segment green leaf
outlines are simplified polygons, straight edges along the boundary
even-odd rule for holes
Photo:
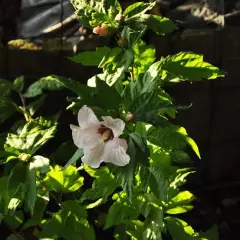
[[[82,185],[83,187],[83,181],[84,181],[83,177],[80,177],[76,168],[77,167],[75,167],[71,165],[66,168],[61,167],[57,165],[56,164],[55,168],[50,167],[50,172],[48,172],[46,177],[43,182],[48,189],[48,190],[58,192],[62,192],[64,193],[77,191]]]
[[[177,214],[184,213],[192,209],[194,207],[190,205],[189,205],[195,198],[193,194],[191,192],[187,191],[183,191],[179,193],[178,194],[178,195],[169,200],[166,204],[165,211],[166,213],[171,214]]]
[[[116,174],[117,178],[121,183],[123,190],[128,194],[129,198],[131,198],[134,184],[135,175],[137,171],[137,164],[138,166],[137,159],[137,151],[139,150],[135,143],[133,138],[130,136],[129,135],[128,144],[128,153],[130,157],[130,161],[128,165],[120,168],[118,166],[116,169]]]
[[[53,215],[53,217],[45,222],[43,227],[43,231],[40,233],[40,237],[50,237],[54,239],[61,238],[68,240],[95,240],[95,235],[93,230],[86,219],[87,215],[85,208],[74,201],[70,200],[62,203],[62,210],[59,212]]]
[[[48,172],[49,168],[49,159],[46,158],[41,156],[35,156],[32,158],[32,162],[30,162],[28,171],[27,172],[26,189],[27,187],[26,194],[26,200],[27,206],[33,216],[34,213],[35,205],[37,198],[36,179],[36,172],[39,171],[42,173],[44,173]]]
[[[24,96],[28,98],[35,97],[42,94],[46,90],[51,91],[55,91],[63,89],[64,87],[69,89],[78,95],[82,97],[84,97],[88,96],[89,92],[89,87],[74,80],[60,76],[55,75],[51,75],[51,76],[44,77],[35,82],[31,85],[30,86],[25,93]]]
[[[26,124],[19,135],[17,135],[9,133],[7,137],[5,146],[4,146],[6,151],[9,152],[13,153],[14,155],[18,155],[21,153],[28,154],[32,155],[33,154],[43,145],[50,139],[54,136],[54,134],[56,131],[56,125],[54,125],[49,121],[45,121],[41,118],[38,118],[38,119],[27,122]],[[48,125],[43,125],[46,124]]]
[[[6,186],[7,186],[8,182],[8,176],[2,176],[4,177],[0,177],[0,189],[1,193],[0,198],[0,220],[2,220],[3,216],[8,213],[8,208],[10,208],[10,211],[14,213],[16,209],[16,205],[18,204],[15,204],[15,206],[9,206],[9,203],[11,196],[9,196],[8,190]]]
[[[71,0],[71,2],[76,10],[77,18],[78,16],[78,21],[86,27],[92,28],[91,27],[102,25],[100,24],[102,23],[106,23],[110,26],[113,27],[117,27],[117,23],[115,20],[116,16],[120,14],[122,10],[120,5],[118,1],[116,0],[110,0],[112,1],[106,0],[101,1],[89,0]]]
[[[58,149],[53,152],[50,156],[51,161],[61,165],[67,164],[65,163],[69,160],[67,159],[71,159],[76,151],[76,146],[74,144],[72,140],[68,140],[60,145]],[[79,111],[79,108],[78,109]]]
[[[111,227],[115,225],[118,225],[122,223],[126,220],[131,219],[137,219],[140,213],[140,211],[138,209],[138,199],[134,199],[132,200],[133,202],[131,203],[128,198],[126,194],[127,193],[122,192],[120,193],[116,193],[113,197],[113,199],[117,200],[117,201],[113,203],[108,212],[108,214],[105,223],[104,229],[110,228]]]
[[[51,76],[46,76],[48,77],[44,77],[35,82],[31,85],[29,86],[24,95],[24,97],[28,98],[35,97],[44,93],[45,90],[51,91],[55,91],[60,90],[64,88],[64,85],[60,82],[55,77]]]
[[[127,40],[128,48],[133,48],[135,44],[139,41],[144,34],[147,29],[147,27],[144,28],[140,30],[134,30],[130,28],[127,26],[125,26],[121,34],[121,37],[126,40]]]
[[[43,219],[44,212],[46,208],[48,201],[46,198],[40,197],[38,196],[36,201],[35,204],[33,214],[30,219],[29,219],[24,223],[22,228],[23,230],[31,227],[40,225],[41,223],[42,217]]]
[[[43,95],[39,97],[39,98],[27,105],[27,108],[31,116],[33,116],[37,111],[44,103],[47,97],[47,95]]]
[[[22,235],[16,234],[12,234],[9,236],[8,237],[6,240],[24,240],[26,239],[21,236]]]
[[[159,151],[153,152],[151,151],[150,157],[151,159],[151,165],[149,169],[149,173],[148,175],[149,181],[149,185],[151,190],[160,200],[164,202],[168,199],[169,191],[170,180],[171,176],[175,173],[175,168],[171,166],[171,160],[170,155],[164,152]]]
[[[71,165],[74,165],[75,166],[77,161],[83,156],[83,149],[77,149],[73,156],[71,157],[65,166],[65,168],[66,168]]]
[[[201,232],[199,233],[201,237],[201,240],[219,240],[219,234],[218,230],[217,225],[214,225],[214,226],[205,232]]]
[[[102,202],[106,201],[107,197],[112,194],[116,189],[118,187],[118,183],[115,178],[113,174],[111,173],[107,167],[102,167],[99,169],[94,170],[84,165],[85,170],[89,173],[90,173],[91,177],[95,178],[95,179],[92,184],[92,188],[85,191],[81,199],[81,201],[83,201],[87,199],[91,200],[95,200],[103,197]]]
[[[32,215],[33,215],[34,207],[35,207],[35,203],[37,199],[36,181],[36,170],[34,168],[34,164],[30,163],[29,166],[29,168],[27,172],[26,189],[26,197],[25,202],[26,200],[27,207]]]
[[[156,127],[158,128],[152,127],[150,128],[147,134],[147,140],[154,144],[163,148],[163,149],[170,150],[175,150],[184,149],[186,145],[185,134],[186,133],[184,128],[174,125],[169,124],[168,126],[164,127]]]
[[[193,228],[184,221],[180,219],[171,217],[165,217],[164,220],[166,224],[168,230],[170,234],[174,240],[183,240],[181,239],[188,240],[204,240],[204,238],[201,238],[198,233],[195,232]]]
[[[134,114],[135,118],[136,121],[140,121],[150,123],[155,125],[157,122],[161,122],[166,123],[163,121],[161,121],[157,119],[156,118],[167,113],[172,110],[173,112],[176,108],[175,104],[174,106],[170,101],[162,101],[157,91],[153,92],[146,92],[141,95],[135,99],[129,107],[129,111]]]
[[[116,59],[118,55],[122,53],[123,50],[120,48],[117,47],[115,48],[110,49],[107,53],[103,58],[98,67],[101,68],[112,68],[116,67],[114,65],[116,64],[114,60]],[[112,71],[114,70],[113,68]]]
[[[8,215],[5,217],[4,218],[4,222],[8,227],[8,228],[12,230],[12,231],[19,227],[23,222],[24,220],[24,216],[23,212],[19,210],[14,213],[14,215]]]
[[[148,67],[154,62],[156,53],[155,49],[153,45],[147,45],[144,41],[140,40],[135,44],[133,48],[134,56],[134,66],[135,64],[134,71],[134,75],[136,76],[147,71]],[[134,82],[133,80],[131,83]],[[135,82],[137,82],[136,80]]]
[[[124,16],[126,16],[126,20],[128,20],[130,18],[134,18],[144,14],[146,12],[152,9],[155,5],[155,1],[154,1],[150,3],[138,2],[137,2],[127,7],[123,13]]]
[[[138,220],[127,220],[123,222],[126,224],[124,225],[120,225],[116,227],[115,227],[117,234],[115,234],[115,239],[118,240],[124,239],[128,236],[125,235],[129,235],[131,238],[132,239],[140,239],[147,240],[141,237],[143,237],[143,233],[144,229],[143,227],[144,223]],[[122,230],[122,232],[119,231]]]
[[[192,139],[188,136],[186,131],[185,128],[176,125],[168,124],[163,127],[161,126],[155,127],[151,127],[148,132],[147,135],[147,140],[154,144],[159,146],[166,150],[167,151],[177,151],[181,150],[185,148],[187,144],[191,147],[198,157],[200,158],[200,154],[197,146],[193,139]]]
[[[21,77],[17,77],[14,81],[13,84],[16,90],[21,92],[23,90],[25,82],[24,76],[19,76]]]
[[[110,48],[109,48],[105,46],[105,47],[96,48],[96,51],[89,51],[83,52],[75,56],[70,58],[73,62],[80,63],[85,66],[98,66],[106,54],[110,51],[111,51]]]
[[[159,35],[164,35],[172,32],[178,28],[176,26],[170,19],[156,15],[145,14],[141,16],[141,20],[140,18],[139,21],[147,25],[149,29],[150,29],[154,32]]]
[[[98,75],[97,75],[92,78],[88,80],[88,85],[92,85],[91,86],[93,90],[92,91],[91,100],[95,107],[96,106],[106,110],[114,109],[118,110],[118,105],[119,105],[121,101],[121,97],[117,91],[114,87],[110,87],[107,83],[99,78]],[[111,101],[108,100],[111,99]]]
[[[104,68],[104,75],[100,78],[103,80],[109,85],[112,86],[112,85],[123,77],[124,73],[129,67],[133,62],[134,58],[132,49],[113,48],[103,59],[99,66],[99,67]]]
[[[223,72],[219,70],[220,69],[216,67],[207,62],[204,62],[203,57],[203,55],[196,54],[191,52],[181,52],[179,53],[174,55],[170,55],[164,59],[160,60],[162,72],[165,81],[175,82],[186,81],[186,80],[191,81],[198,81],[204,79],[215,79],[219,77],[223,77],[224,76]]]
[[[7,198],[5,198],[8,204],[7,208],[12,212],[14,212],[21,201],[25,199],[27,186],[26,187],[27,181],[28,169],[28,165],[22,162],[17,162],[19,163],[15,164],[11,171],[7,181],[6,187],[7,191]],[[14,201],[10,200],[14,199]]]
[[[15,114],[18,107],[16,105],[13,101],[8,98],[4,97],[0,97],[0,124],[2,124],[4,122],[10,117],[14,114]]]
[[[1,89],[0,93],[0,97],[4,97],[8,95],[9,95],[10,91],[13,90],[14,90],[14,86],[12,82],[4,79],[0,78],[0,89]]]
[[[187,136],[186,139],[187,143],[192,149],[199,158],[200,160],[201,158],[200,153],[197,145],[193,139]]]

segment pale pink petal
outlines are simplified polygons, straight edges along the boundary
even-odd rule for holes
[[[102,162],[110,162],[118,166],[124,166],[128,164],[130,160],[130,157],[126,152],[128,146],[126,140],[117,138],[107,142],[105,145]]]
[[[84,129],[84,128],[88,128],[94,125],[98,125],[99,123],[99,121],[94,113],[91,108],[90,108],[85,105],[86,106],[84,106],[79,110],[78,117],[78,122],[80,127]]]
[[[104,143],[102,143],[91,149],[87,148],[84,149],[84,155],[81,160],[82,160],[82,162],[93,168],[98,168],[100,165],[102,161],[102,157],[104,150]]]
[[[70,125],[70,127],[72,130],[72,135],[74,144],[79,148],[83,148],[87,147],[88,148],[92,148],[96,146],[101,143],[102,143],[102,138],[100,134],[98,132],[98,128],[99,126],[87,128],[88,129],[82,129],[79,127],[74,125]]]
[[[115,138],[119,137],[122,132],[123,131],[125,127],[125,123],[120,119],[118,118],[114,119],[110,116],[104,116],[102,117],[103,121],[104,122],[101,122],[103,125],[109,128],[113,131],[114,137]]]

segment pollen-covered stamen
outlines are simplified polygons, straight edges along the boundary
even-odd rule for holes
[[[106,142],[113,139],[114,137],[114,135],[111,129],[103,125],[101,125],[98,129],[98,133],[102,135],[102,138],[104,142]]]

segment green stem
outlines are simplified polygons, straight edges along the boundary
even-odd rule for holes
[[[21,100],[24,114],[25,120],[28,121],[30,120],[30,118],[27,112],[27,109],[26,105],[25,100],[21,92],[19,90],[18,92],[19,96]]]

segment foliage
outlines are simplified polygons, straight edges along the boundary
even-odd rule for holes
[[[114,46],[99,47],[94,51],[81,53],[69,59],[85,66],[97,66],[103,72],[91,78],[86,85],[72,79],[54,75],[43,77],[27,87],[23,76],[11,81],[0,79],[0,125],[6,122],[17,113],[21,113],[23,117],[10,128],[0,134],[0,159],[1,163],[0,178],[0,219],[12,232],[7,239],[27,239],[29,233],[33,239],[78,239],[91,240],[95,239],[95,230],[99,228],[114,230],[114,239],[145,239],[160,240],[167,236],[171,236],[173,240],[204,239],[216,240],[218,236],[216,226],[206,232],[197,232],[186,222],[179,217],[193,208],[194,194],[181,187],[186,183],[188,175],[194,173],[193,165],[186,150],[188,145],[200,159],[200,154],[197,145],[184,128],[170,123],[179,110],[187,110],[188,106],[178,106],[164,88],[166,83],[175,83],[183,81],[198,81],[204,79],[214,79],[223,76],[222,71],[204,60],[202,55],[189,52],[183,52],[156,60],[154,45],[147,45],[142,39],[146,31],[150,30],[159,35],[164,35],[176,29],[175,23],[166,18],[149,14],[149,10],[154,7],[156,1],[144,2],[136,2],[123,10],[117,0],[71,0],[80,23],[89,28],[105,28],[108,35],[117,40]],[[127,140],[130,163],[122,168],[108,163],[95,170],[80,161],[84,153],[82,149],[76,149],[73,145],[71,136],[66,130],[65,139],[57,138],[58,128],[62,126],[61,116],[38,116],[38,110],[43,108],[48,95],[65,87],[74,93],[68,100],[71,104],[66,108],[76,114],[82,106],[88,105],[98,117],[107,116],[124,119],[126,126],[121,137]],[[19,100],[12,97],[14,93],[19,95]],[[60,142],[60,147],[56,150],[56,143]]]

